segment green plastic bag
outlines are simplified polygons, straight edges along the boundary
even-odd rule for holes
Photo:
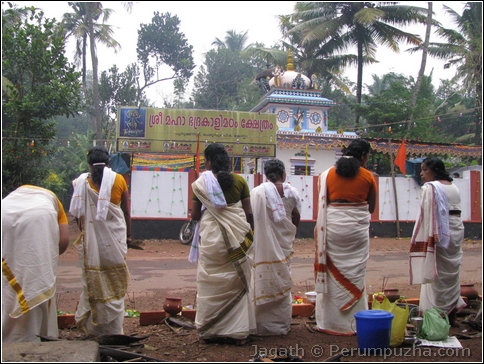
[[[409,314],[408,303],[405,309],[400,307],[395,303],[390,302],[388,298],[385,295],[381,304],[376,298],[374,294],[372,304],[372,309],[377,309],[384,310],[393,314],[390,342],[390,347],[396,347],[402,345],[405,335],[405,331],[408,318]]]
[[[423,320],[421,331],[422,338],[432,341],[436,341],[445,340],[449,336],[450,326],[448,316],[444,311],[438,308],[431,308],[424,311]]]

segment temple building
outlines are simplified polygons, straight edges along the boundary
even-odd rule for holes
[[[353,139],[358,138],[357,133],[340,130],[328,131],[328,123],[331,107],[335,106],[334,101],[324,97],[321,92],[314,76],[310,78],[302,73],[295,71],[291,53],[289,53],[286,71],[279,64],[273,69],[267,69],[261,72],[256,78],[263,95],[258,103],[249,111],[261,113],[271,113],[276,115],[278,129],[276,133],[277,138],[276,157],[282,160],[286,166],[287,173],[293,175],[317,175],[333,165],[342,154],[341,149]],[[246,172],[254,170],[262,172],[264,159],[256,161],[246,161]]]

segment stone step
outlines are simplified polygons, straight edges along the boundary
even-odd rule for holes
[[[100,358],[99,343],[92,341],[49,341],[47,342],[28,342],[2,343],[2,362],[89,362],[99,362]]]

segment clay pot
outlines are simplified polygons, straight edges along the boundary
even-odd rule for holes
[[[174,316],[181,312],[183,308],[182,304],[182,300],[181,298],[177,298],[169,297],[171,298],[166,298],[163,308],[165,312],[172,316]]]
[[[388,298],[390,302],[393,302],[400,298],[399,290],[397,289],[384,289],[384,293],[387,298]]]
[[[478,294],[477,290],[474,288],[474,284],[461,284],[460,287],[460,292],[461,296],[463,296],[467,297],[468,300],[477,300],[479,295]]]

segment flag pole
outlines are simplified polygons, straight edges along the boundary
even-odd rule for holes
[[[305,174],[307,177],[308,173],[308,144],[306,144],[305,157]]]
[[[397,235],[397,239],[400,239],[400,229],[399,218],[398,205],[397,192],[395,176],[394,162],[393,155],[393,149],[391,141],[391,139],[389,139],[390,152],[391,170],[393,186],[395,203],[396,219]]]
[[[197,144],[196,159],[195,168],[196,174],[196,178],[200,177],[199,176],[200,164],[200,133],[198,133],[197,136]]]

